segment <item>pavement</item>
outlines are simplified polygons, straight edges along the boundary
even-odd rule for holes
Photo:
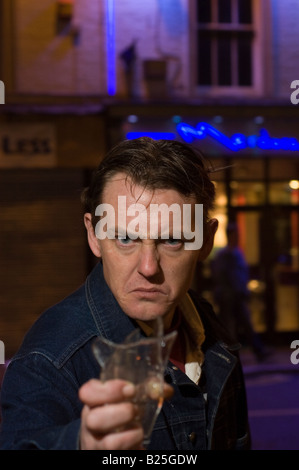
[[[299,360],[299,348],[297,355],[295,350],[288,346],[273,347],[270,355],[263,362],[258,362],[250,350],[245,348],[241,350],[241,360],[244,372],[248,403],[249,419],[252,437],[252,450],[299,450],[299,364],[292,364],[291,355],[294,363]]]

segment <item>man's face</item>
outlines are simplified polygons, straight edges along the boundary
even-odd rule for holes
[[[184,240],[173,239],[173,223],[169,224],[169,236],[167,240],[161,238],[165,232],[165,224],[161,224],[161,216],[156,227],[151,226],[150,207],[154,204],[165,204],[169,207],[173,204],[178,204],[183,215],[183,204],[191,204],[191,212],[193,216],[192,224],[194,225],[195,198],[188,198],[173,189],[147,190],[140,186],[131,184],[130,180],[126,181],[124,174],[119,173],[106,184],[102,197],[102,203],[108,203],[114,208],[115,216],[114,221],[115,239],[101,237],[96,238],[91,225],[91,214],[85,214],[85,224],[87,228],[90,247],[95,255],[102,258],[104,276],[107,283],[123,311],[130,317],[138,320],[149,321],[161,316],[171,321],[172,316],[178,303],[190,286],[198,259],[203,260],[208,254],[204,244],[200,250],[184,250]],[[136,212],[128,215],[127,209],[134,204],[141,204],[145,208],[141,212],[139,221],[147,222],[136,227]],[[140,236],[135,239],[130,239],[134,225]],[[119,195],[126,210],[120,214]],[[155,234],[155,238],[150,238],[150,229]],[[183,216],[181,226],[181,235],[183,239]],[[126,238],[119,240],[119,235]]]

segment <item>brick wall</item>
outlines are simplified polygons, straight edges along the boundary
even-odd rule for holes
[[[57,0],[30,0],[16,0],[14,16],[15,38],[15,84],[17,93],[49,95],[107,95],[106,19],[106,4],[105,0],[75,0],[72,22],[57,32]],[[124,64],[119,55],[135,41],[136,47],[136,58],[133,81],[134,95],[146,97],[147,90],[143,75],[143,61],[149,59],[165,60],[167,64],[167,78],[169,91],[179,96],[189,94],[189,51],[188,47],[189,35],[189,27],[188,0],[173,0],[169,2],[150,0],[139,2],[135,0],[116,0],[115,5],[115,57],[117,88],[117,96],[128,96]]]
[[[0,269],[0,338],[5,344],[6,360],[16,351],[25,333],[42,311],[67,295],[83,282],[87,273],[87,245],[80,201],[80,192],[84,185],[83,173],[79,170],[68,170],[2,170],[0,174],[0,222],[1,226],[0,237],[1,260]]]
[[[297,0],[274,0],[272,3],[273,47],[273,75],[275,79],[274,95],[288,98],[290,95],[290,83],[294,80],[299,80],[299,53],[297,33],[299,22],[299,4]]]
[[[58,31],[57,6],[56,0],[30,0],[15,0],[15,32],[16,92],[31,94],[68,95],[83,95],[102,94],[106,92],[105,63],[105,48],[104,25],[102,6],[104,2],[91,0],[75,0],[72,22]]]
[[[115,3],[116,43],[116,49],[118,60],[118,85],[120,93],[125,93],[125,84],[123,68],[118,55],[126,48],[135,42],[136,52],[136,61],[134,73],[134,94],[138,96],[147,97],[147,85],[143,73],[143,62],[148,59],[165,60],[167,64],[167,75],[168,93],[178,96],[183,96],[189,93],[189,51],[188,47],[189,35],[189,25],[188,0],[158,1],[146,0],[141,3],[133,0],[124,0]]]
[[[75,0],[71,23],[58,31],[57,6],[56,0],[15,0],[14,4],[12,44],[5,45],[5,50],[13,50],[15,92],[23,94],[58,95],[96,95],[107,96],[107,50],[106,46],[107,20],[106,0]],[[115,66],[118,98],[130,96],[148,98],[148,83],[144,76],[143,63],[147,59],[164,60],[167,65],[167,92],[170,96],[181,97],[192,96],[192,76],[195,72],[194,51],[192,44],[192,37],[195,1],[190,0],[145,0],[141,2],[134,0],[114,0],[115,36]],[[299,6],[297,0],[254,0],[256,15],[260,23],[254,57],[259,90],[269,97],[269,89],[274,98],[288,98],[291,81],[299,78],[297,70],[299,55],[296,36],[297,27],[299,20]],[[131,91],[128,87],[124,63],[120,56],[122,52],[135,43],[136,59],[130,82]],[[5,40],[10,41],[6,33]]]

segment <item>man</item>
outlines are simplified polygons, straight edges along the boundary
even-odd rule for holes
[[[270,354],[255,331],[251,321],[250,312],[248,305],[249,299],[248,280],[249,282],[249,271],[247,262],[239,246],[239,232],[238,225],[234,222],[229,222],[226,228],[227,244],[225,247],[218,251],[211,263],[211,268],[213,283],[214,297],[219,309],[219,318],[230,332],[232,336],[236,341],[243,337],[247,343],[252,349],[258,361],[265,359]]]
[[[99,261],[83,286],[67,298],[44,313],[29,332],[20,349],[9,365],[2,389],[2,409],[3,415],[2,448],[23,449],[92,449],[110,450],[142,449],[143,431],[138,420],[138,410],[130,400],[134,395],[134,387],[125,381],[113,380],[102,383],[99,379],[99,368],[92,353],[91,344],[100,335],[120,344],[137,326],[145,336],[153,329],[156,318],[162,318],[165,332],[177,329],[178,335],[165,375],[165,395],[171,386],[173,395],[164,402],[153,431],[148,450],[248,449],[250,445],[246,397],[242,372],[236,349],[220,326],[209,304],[189,290],[196,264],[208,256],[212,248],[217,221],[208,217],[213,204],[214,190],[201,156],[189,146],[176,141],[156,141],[146,138],[122,142],[109,152],[96,171],[89,187],[83,192],[84,218],[89,246]]]

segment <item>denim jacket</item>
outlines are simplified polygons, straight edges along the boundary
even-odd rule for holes
[[[89,379],[98,377],[100,370],[91,350],[91,344],[96,336],[102,335],[114,342],[121,342],[136,327],[136,323],[122,311],[104,279],[101,263],[98,263],[81,287],[69,296],[43,313],[27,333],[19,350],[10,362],[4,377],[1,393],[2,418],[0,440],[0,449],[18,449],[73,450],[78,449],[81,410],[83,406],[78,397],[78,388]],[[250,437],[248,422],[246,396],[242,371],[237,351],[224,342],[220,326],[209,304],[190,293],[203,322],[207,339],[204,344],[205,358],[203,369],[206,381],[207,402],[204,398],[202,386],[198,386],[169,361],[164,379],[173,386],[175,392],[172,398],[164,403],[155,425],[148,450],[161,450],[250,449]]]

